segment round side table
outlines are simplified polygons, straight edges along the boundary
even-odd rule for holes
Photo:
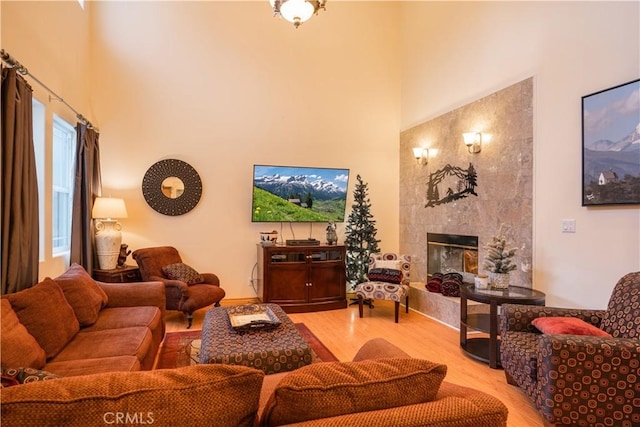
[[[495,369],[500,367],[499,355],[500,351],[498,306],[505,303],[540,305],[545,305],[545,293],[536,290],[522,287],[510,286],[506,289],[478,289],[472,284],[463,284],[460,288],[461,303],[460,308],[460,345],[467,354],[478,360],[488,363],[490,367]],[[490,308],[489,313],[467,314],[467,300],[488,304]],[[467,329],[488,333],[490,337],[467,338]]]

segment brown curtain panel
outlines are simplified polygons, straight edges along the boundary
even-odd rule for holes
[[[1,106],[2,136],[1,161],[2,191],[0,199],[1,207],[1,293],[6,294],[16,292],[36,284],[38,280],[39,254],[39,216],[37,179],[33,135],[32,112],[32,89],[14,68],[2,68]]]
[[[72,221],[70,262],[80,264],[91,274],[96,263],[94,248],[94,229],[91,214],[95,198],[101,196],[101,180],[99,146],[99,134],[93,129],[79,122],[76,127],[77,142],[76,163],[73,206],[72,211]]]

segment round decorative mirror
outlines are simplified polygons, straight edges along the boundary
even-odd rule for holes
[[[157,162],[150,167],[143,178],[142,191],[145,199],[149,206],[158,212],[166,215],[175,216],[184,214],[192,210],[199,202],[202,192],[202,183],[199,175],[195,169],[187,163],[176,159],[165,159]]]

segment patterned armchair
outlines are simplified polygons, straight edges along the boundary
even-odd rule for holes
[[[508,384],[519,386],[532,400],[547,421],[554,424],[588,426],[640,426],[640,271],[623,276],[613,290],[606,310],[592,310],[504,304],[501,313],[501,360]],[[611,338],[582,335],[559,335],[543,334],[531,324],[534,318],[543,317],[576,317],[610,334]]]
[[[365,300],[371,301],[375,299],[390,300],[395,302],[395,323],[398,323],[400,302],[404,299],[407,313],[409,308],[409,290],[410,278],[411,256],[392,253],[377,253],[370,255],[369,260],[368,277],[369,281],[358,284],[355,289],[356,296],[358,297],[359,313],[359,317],[363,318],[363,306]],[[374,308],[372,304],[368,304],[370,308]],[[398,275],[394,275],[397,271]]]

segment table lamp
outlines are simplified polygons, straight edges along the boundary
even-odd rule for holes
[[[96,249],[100,269],[105,270],[110,270],[116,268],[122,240],[121,226],[116,218],[126,218],[127,214],[126,207],[123,199],[106,197],[100,197],[95,199],[92,211],[92,217],[95,221],[96,237],[95,235]]]

